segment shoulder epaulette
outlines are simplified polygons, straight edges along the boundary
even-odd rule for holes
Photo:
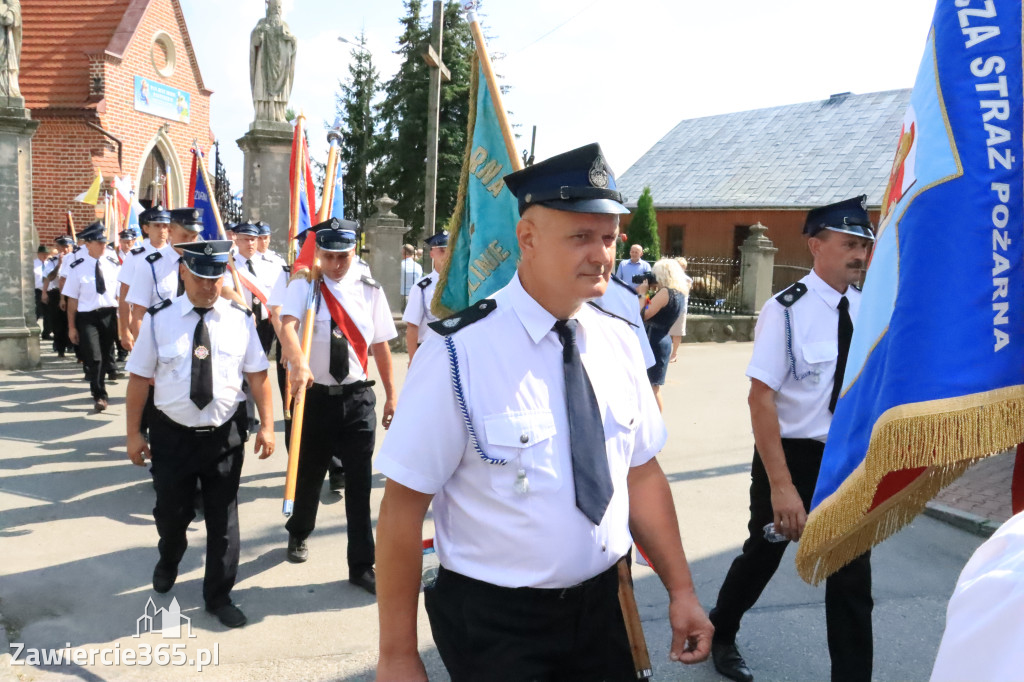
[[[850,286],[857,291],[860,292],[862,291],[862,287],[860,285],[856,284],[851,284]]]
[[[361,279],[362,283],[375,288],[381,288],[380,284],[372,278],[366,275],[362,275],[360,279]]]
[[[54,255],[55,256],[50,256],[47,260],[47,262],[60,260],[59,259],[58,257]]]
[[[247,307],[240,304],[236,301],[231,301],[231,305],[235,308],[244,312],[249,316],[253,316],[253,311]]]
[[[165,309],[172,304],[172,299],[165,299],[160,302],[148,308],[148,312],[150,315],[154,315],[160,311]]]
[[[84,263],[84,258],[79,258],[79,259],[75,261],[68,267],[73,268],[74,268],[81,264],[83,261]]]
[[[138,255],[144,252],[147,249],[143,246],[139,246],[130,250],[131,255]]]
[[[424,290],[431,284],[431,278],[432,277],[428,276],[417,282],[417,286]]]
[[[287,274],[290,274],[291,270],[291,266],[284,262],[281,266],[283,271]]]
[[[635,328],[639,327],[635,323],[605,309],[600,306],[592,301],[588,301],[590,306],[603,314],[621,321],[624,322],[630,326]]]
[[[447,318],[429,323],[429,327],[442,336],[448,336],[485,317],[498,307],[493,299],[485,299]]]
[[[76,253],[83,247],[80,245],[75,245],[72,250],[72,253]]]
[[[146,257],[147,262],[154,263],[162,257],[162,254],[157,251]]]
[[[797,282],[792,285],[777,295],[775,298],[782,306],[787,308],[791,306],[807,292],[807,286],[801,282]]]
[[[635,296],[639,295],[635,288],[618,277],[612,273],[611,280],[621,286],[627,289]]]
[[[111,256],[107,256],[107,259],[114,264],[120,266],[120,262],[116,258]]]

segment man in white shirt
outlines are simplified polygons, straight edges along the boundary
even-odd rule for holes
[[[131,350],[134,344],[132,329],[138,330],[138,324],[132,324],[132,307],[127,299],[130,286],[140,265],[148,270],[150,265],[144,259],[149,255],[161,249],[167,244],[169,231],[170,213],[159,204],[142,212],[139,217],[140,228],[145,230],[147,236],[140,245],[130,250],[124,259],[118,278],[119,287],[118,320],[118,332],[121,345],[127,350]],[[134,311],[140,320],[145,311],[141,307]]]
[[[743,616],[756,602],[779,565],[788,543],[800,539],[813,495],[834,407],[842,385],[850,338],[860,309],[860,292],[854,285],[861,277],[874,236],[862,196],[809,211],[804,229],[815,265],[811,273],[766,303],[758,318],[752,357],[746,372],[752,383],[748,400],[755,443],[751,475],[748,536],[720,588],[717,603],[709,615],[716,628],[711,652],[715,667],[723,675],[738,682],[749,682],[754,677],[734,642]],[[870,551],[828,577],[825,598],[832,680],[866,682],[872,678],[872,643]],[[765,528],[770,522],[783,540],[770,539]]]
[[[415,258],[416,248],[409,244],[402,244],[402,256],[400,278],[400,291],[402,298],[403,308],[406,304],[411,290],[415,283],[421,279],[423,275],[422,268]]]
[[[90,389],[97,411],[103,411],[109,406],[104,377],[117,372],[112,362],[114,343],[116,339],[117,279],[119,265],[115,257],[108,254],[106,248],[106,231],[102,222],[95,222],[79,234],[85,242],[87,252],[71,263],[62,293],[67,297],[67,315],[70,342],[80,347],[85,373],[90,382]]]
[[[516,277],[493,297],[433,325],[445,340],[424,345],[409,372],[395,420],[378,456],[377,467],[388,478],[378,524],[380,647],[377,675],[381,679],[426,680],[417,649],[416,618],[420,576],[422,523],[432,502],[440,570],[436,583],[423,592],[434,641],[453,681],[503,679],[637,679],[618,598],[618,563],[629,551],[634,537],[644,548],[670,593],[671,659],[691,664],[708,657],[712,628],[697,599],[680,538],[671,492],[655,457],[667,439],[664,425],[653,399],[637,340],[624,321],[584,304],[606,291],[618,232],[618,215],[627,212],[598,145],[593,144],[552,158],[505,177],[506,188],[519,198],[518,240],[522,254]]]
[[[34,286],[35,302],[35,312],[36,320],[37,324],[40,318],[43,321],[42,339],[49,339],[52,337],[49,321],[46,315],[46,309],[43,299],[43,279],[46,262],[50,255],[50,249],[44,245],[40,244],[37,249],[37,256],[33,263]]]
[[[267,380],[267,360],[259,344],[250,309],[220,297],[230,244],[228,240],[189,243],[182,248],[181,274],[186,292],[175,300],[166,299],[147,311],[137,342],[126,368],[130,375],[126,397],[127,455],[139,467],[150,457],[157,500],[153,512],[159,537],[159,558],[151,578],[155,592],[167,593],[176,581],[180,561],[188,545],[186,532],[195,515],[193,504],[197,483],[202,494],[207,543],[203,594],[206,610],[228,628],[242,627],[248,619],[230,599],[239,562],[239,537],[237,495],[248,433],[242,386],[244,376],[256,399],[263,425],[256,436],[254,452],[263,459],[275,450],[270,386]],[[141,433],[141,424],[151,379],[155,385],[148,443]]]
[[[411,289],[402,319],[406,322],[406,342],[410,365],[418,347],[429,339],[438,335],[430,329],[429,323],[437,321],[437,317],[431,312],[430,308],[440,276],[439,272],[445,265],[447,258],[448,232],[443,230],[424,241],[429,246],[433,269],[430,274],[416,282],[415,286]]]

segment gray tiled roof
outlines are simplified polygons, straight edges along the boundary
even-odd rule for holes
[[[868,195],[869,206],[880,206],[912,90],[906,89],[873,93],[836,95],[827,100],[686,120],[682,121],[618,178],[618,186],[632,207],[645,186],[650,186],[656,208],[809,208],[838,201],[863,193]]]

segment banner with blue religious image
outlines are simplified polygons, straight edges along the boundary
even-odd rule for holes
[[[1024,442],[1024,181],[1021,2],[1004,0],[942,0],[937,6],[895,156],[845,373],[809,517],[797,555],[797,568],[806,581],[817,583],[907,524],[940,489],[959,477],[973,462]]]
[[[475,56],[471,83],[468,140],[461,176],[455,212],[448,225],[449,234],[448,259],[435,293],[431,310],[440,317],[447,316],[491,295],[506,285],[515,273],[520,254],[515,230],[519,217],[517,200],[504,184],[503,177],[517,169],[509,157],[503,132],[486,79]]]

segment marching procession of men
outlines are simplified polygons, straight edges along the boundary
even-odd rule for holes
[[[140,466],[151,460],[158,541],[151,585],[158,594],[173,589],[199,497],[208,536],[203,596],[206,609],[226,627],[242,627],[248,618],[230,599],[239,563],[238,489],[246,442],[255,433],[254,452],[264,459],[276,451],[268,356],[277,343],[279,397],[304,403],[293,510],[286,524],[288,562],[307,562],[325,475],[345,498],[348,582],[374,595],[380,594],[380,679],[424,679],[415,638],[423,519],[433,503],[440,571],[424,592],[431,631],[452,679],[635,679],[635,670],[619,600],[619,562],[627,562],[638,541],[670,594],[671,660],[693,664],[713,654],[717,670],[735,680],[753,679],[734,642],[739,620],[770,576],[785,546],[763,540],[760,527],[773,516],[785,539],[798,540],[814,478],[796,480],[807,464],[792,438],[806,438],[819,455],[846,350],[858,293],[845,289],[862,263],[871,227],[859,198],[810,212],[807,229],[819,279],[799,284],[768,303],[769,312],[787,311],[785,328],[760,324],[750,373],[758,400],[751,530],[744,558],[755,544],[765,556],[757,580],[737,577],[738,558],[710,620],[696,597],[668,484],[656,458],[668,436],[644,369],[650,363],[626,283],[611,281],[620,214],[627,212],[598,144],[557,155],[504,178],[519,203],[518,242],[523,255],[511,282],[495,295],[441,321],[430,306],[448,255],[447,231],[426,239],[434,269],[412,285],[403,316],[411,368],[399,403],[389,343],[398,333],[385,293],[357,254],[359,223],[332,218],[301,235],[313,241],[314,265],[292,268],[268,247],[271,226],[250,220],[229,227],[230,240],[201,241],[202,210],[153,206],[139,216],[146,239],[137,245],[130,231],[108,246],[107,227],[99,221],[78,233],[79,246],[60,236],[55,256],[41,249],[37,272],[38,298],[59,356],[74,348],[99,413],[109,407],[105,379],[118,377],[114,346],[130,353],[127,360],[126,443],[129,460]],[[836,666],[834,678],[868,679],[871,668],[870,575],[866,557],[857,643],[858,665]],[[839,350],[791,370],[790,329],[836,346],[832,314],[839,318]],[[376,545],[370,497],[377,424],[388,430],[376,466],[387,478]],[[371,356],[385,399],[378,410],[369,364]],[[500,343],[505,358],[499,367],[485,349]],[[788,393],[802,391],[814,399],[787,403]],[[786,429],[813,418],[817,431]],[[812,302],[822,310],[810,320],[801,311]],[[751,593],[732,606],[732,593],[741,588]]]

